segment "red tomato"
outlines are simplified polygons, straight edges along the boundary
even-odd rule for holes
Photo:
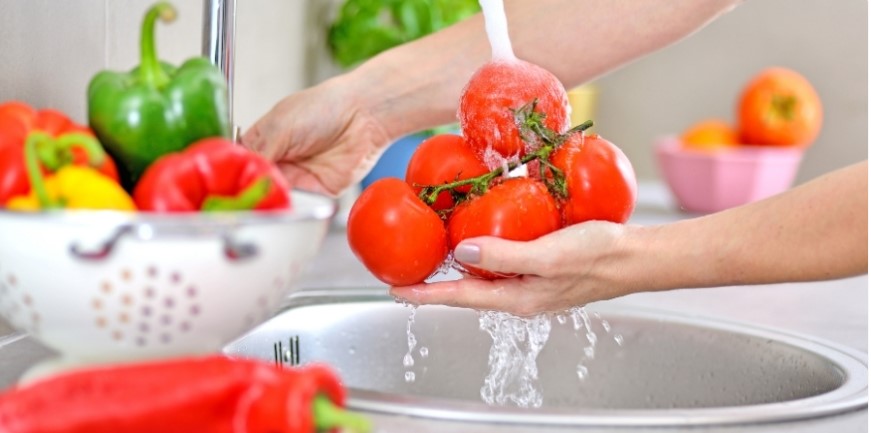
[[[567,93],[559,80],[548,71],[536,65],[521,60],[507,61],[490,61],[474,73],[461,97],[458,115],[463,134],[471,145],[492,169],[501,164],[501,161],[490,161],[500,155],[506,158],[525,155],[529,149],[521,137],[513,111],[537,99],[538,103],[536,110],[546,115],[544,122],[545,126],[559,133],[565,132],[569,125]],[[496,153],[488,152],[489,148]]]
[[[562,205],[563,217],[566,225],[592,220],[602,220],[623,223],[628,220],[634,208],[637,195],[637,185],[634,171],[628,158],[619,148],[596,134],[585,136],[581,134],[574,134],[551,156],[551,162],[566,174],[568,197]]]
[[[529,178],[511,178],[493,187],[482,196],[460,204],[454,211],[448,223],[449,246],[452,251],[464,239],[481,236],[492,236],[519,241],[533,240],[560,228],[561,219],[557,203],[542,182]],[[482,278],[494,279],[502,276],[466,265],[467,271]]]
[[[461,136],[450,134],[442,134],[433,136],[421,143],[414,153],[409,163],[406,174],[406,181],[411,185],[437,185],[471,178],[486,174],[489,170]],[[453,208],[454,201],[449,191],[444,191],[439,194],[437,199],[431,206],[435,211]],[[456,190],[467,194],[472,186],[466,186]],[[420,193],[421,188],[414,188],[416,194]]]
[[[368,270],[380,280],[390,285],[399,286],[420,283],[436,271],[447,255],[446,231],[443,222],[435,212],[419,199],[409,185],[397,178],[383,178],[370,185],[357,200],[350,211],[347,233],[351,249]]]

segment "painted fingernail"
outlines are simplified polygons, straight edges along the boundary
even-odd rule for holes
[[[458,261],[467,264],[478,264],[481,259],[481,251],[479,246],[474,244],[461,243],[454,249],[454,258]]]

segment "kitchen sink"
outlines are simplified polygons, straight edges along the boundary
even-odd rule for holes
[[[411,329],[417,343],[411,352],[406,331],[412,309],[384,295],[384,289],[362,290],[310,290],[294,293],[278,315],[225,348],[229,355],[265,359],[285,365],[325,362],[336,368],[349,388],[349,406],[362,411],[456,421],[534,425],[593,426],[680,426],[721,425],[785,421],[819,417],[867,407],[867,357],[864,353],[812,338],[744,325],[659,311],[612,307],[603,302],[586,308],[588,323],[579,330],[564,316],[553,316],[549,338],[537,358],[538,374],[535,384],[541,392],[542,404],[537,408],[487,404],[482,399],[481,389],[488,372],[488,357],[493,341],[479,326],[479,313],[471,310],[438,306],[417,307]],[[591,353],[589,331],[594,334],[595,352]],[[407,354],[413,355],[414,365],[408,367]]]

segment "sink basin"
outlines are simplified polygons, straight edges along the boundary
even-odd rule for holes
[[[591,316],[589,328],[598,336],[593,358],[583,349],[590,345],[584,329],[579,332],[567,321],[553,319],[549,339],[538,356],[538,385],[544,401],[538,409],[488,405],[482,401],[481,389],[487,374],[491,337],[479,328],[479,314],[472,310],[435,306],[418,307],[412,329],[418,343],[412,353],[415,365],[406,368],[402,360],[410,352],[406,332],[411,308],[396,303],[381,290],[305,291],[292,294],[281,313],[224,349],[230,355],[266,359],[287,365],[327,362],[339,371],[350,391],[349,406],[357,410],[455,421],[576,426],[680,426],[736,424],[783,421],[819,417],[867,407],[867,356],[857,351],[807,337],[749,326],[663,312],[599,306],[586,308]],[[413,382],[405,379],[408,371],[415,373]],[[579,362],[587,374],[578,375]],[[427,357],[418,351],[426,346]]]

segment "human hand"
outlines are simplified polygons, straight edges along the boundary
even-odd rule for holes
[[[561,311],[590,302],[612,298],[630,293],[631,287],[619,281],[624,270],[617,262],[627,254],[621,247],[623,238],[636,227],[601,221],[594,221],[567,227],[532,241],[520,242],[491,237],[466,239],[458,245],[454,252],[456,261],[501,274],[521,274],[517,277],[494,280],[467,278],[451,281],[391,288],[391,294],[414,304],[439,304],[485,310],[505,311],[520,316],[529,316],[545,312]]]
[[[357,93],[351,87],[351,81],[342,76],[284,98],[243,135],[242,144],[276,162],[292,187],[335,196],[351,185],[359,181],[368,173],[391,140],[385,129],[356,97]]]

